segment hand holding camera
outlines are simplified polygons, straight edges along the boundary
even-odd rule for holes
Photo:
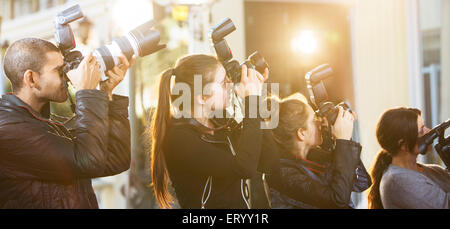
[[[246,65],[242,65],[241,70],[241,80],[240,82],[236,88],[236,92],[239,97],[244,98],[247,96],[254,95],[260,96],[262,92],[262,87],[264,82],[268,79],[269,73],[267,68],[265,69],[264,76],[262,75],[257,71],[251,68],[247,68],[247,66]]]
[[[120,64],[119,64],[106,72],[108,79],[104,81],[100,82],[100,89],[104,91],[108,94],[110,100],[112,100],[112,94],[113,90],[124,78],[128,69],[134,64],[136,57],[134,54],[132,58],[129,62],[128,59],[123,55],[121,55],[117,58],[119,58]]]
[[[96,89],[101,78],[100,89],[108,93],[110,100],[112,99],[112,91],[123,79],[127,69],[133,64],[135,56],[146,56],[156,52],[167,46],[159,44],[160,40],[160,32],[154,29],[155,21],[149,21],[141,25],[129,32],[125,35],[114,40],[110,43],[94,50],[92,54],[85,58],[79,51],[73,50],[76,47],[75,38],[71,28],[70,23],[80,19],[84,16],[79,5],[75,5],[65,10],[58,13],[54,20],[55,32],[55,39],[64,59],[65,66],[63,71],[68,77],[73,85],[77,89]],[[100,78],[97,77],[97,73],[83,77],[79,75],[83,72],[87,73],[91,67],[78,67],[81,64],[90,66],[92,59],[96,59],[95,63],[100,71]],[[75,112],[75,106],[69,94],[68,96],[71,103],[72,112]],[[67,87],[67,82],[64,81],[65,87]],[[106,78],[105,76],[112,77],[113,79]],[[93,87],[94,82],[97,82]]]
[[[327,122],[322,123],[322,128],[321,132],[323,140],[322,146],[320,147],[331,152],[334,148],[336,139],[343,139],[350,140],[353,132],[353,121],[356,120],[356,116],[353,112],[348,104],[344,102],[338,103],[337,105],[330,101],[325,85],[323,81],[331,76],[333,72],[333,70],[329,64],[323,64],[306,73],[305,78],[308,92],[310,96],[310,100],[315,111],[318,116],[324,118]]]
[[[339,111],[336,120],[333,126],[332,127],[332,132],[333,136],[335,139],[339,139],[350,140],[352,136],[353,132],[353,126],[355,118],[355,116],[351,111],[345,110],[341,107],[340,106],[338,107]]]
[[[68,72],[67,75],[71,83],[76,90],[92,89],[96,89],[96,88],[99,83],[102,74],[100,68],[100,66],[96,59],[93,56],[91,52],[87,57],[83,59],[77,68]]]

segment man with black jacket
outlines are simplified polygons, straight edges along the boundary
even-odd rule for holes
[[[107,81],[100,83],[100,90],[96,90],[101,74],[98,63],[92,55],[86,56],[77,69],[68,72],[68,78],[77,91],[75,116],[63,124],[50,116],[49,102],[64,102],[67,98],[66,89],[63,85],[62,71],[64,63],[61,53],[52,43],[37,38],[25,38],[12,44],[5,55],[4,70],[12,85],[13,93],[1,96],[0,105],[0,208],[99,208],[91,183],[92,178],[114,175],[127,170],[130,165],[130,130],[128,116],[128,97],[112,95],[112,91],[123,78],[130,64],[124,57],[120,57],[121,64],[106,74],[110,77]]]

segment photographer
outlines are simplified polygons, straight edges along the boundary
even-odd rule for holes
[[[360,158],[361,146],[351,140],[355,115],[339,106],[339,113],[333,128],[333,134],[336,141],[336,146],[334,152],[325,152],[317,147],[322,144],[322,139],[320,123],[313,110],[301,96],[291,96],[279,102],[279,126],[273,130],[273,135],[280,148],[280,159],[279,168],[270,174],[267,179],[270,189],[272,208],[347,208],[351,208],[351,193],[356,183],[362,182],[356,179],[356,173]],[[328,163],[320,163],[312,161],[312,157],[317,158],[319,154],[326,155]]]
[[[92,55],[86,56],[77,69],[68,72],[68,77],[76,91],[76,115],[64,124],[51,118],[49,102],[61,103],[67,100],[67,89],[63,83],[63,73],[64,63],[62,55],[57,47],[51,43],[37,38],[26,38],[13,43],[6,52],[4,64],[5,73],[11,82],[13,94],[3,95],[0,105],[0,208],[99,208],[91,183],[91,178],[115,175],[128,169],[130,164],[130,130],[128,116],[128,98],[111,94],[113,89],[122,81],[130,64],[125,57],[120,57],[122,64],[107,73],[110,79],[100,84],[101,90],[96,90],[101,74],[98,63]],[[66,127],[70,124],[71,128]]]
[[[197,209],[202,208],[216,208],[229,209],[248,208],[249,204],[245,195],[245,179],[255,176],[261,151],[262,131],[260,127],[261,117],[249,117],[249,108],[257,102],[261,94],[262,84],[268,77],[268,68],[263,76],[255,71],[244,66],[241,72],[242,78],[236,94],[245,100],[245,115],[243,121],[243,127],[238,131],[231,131],[227,128],[219,129],[212,119],[212,112],[225,109],[229,104],[231,93],[231,85],[224,68],[216,57],[198,54],[184,57],[178,60],[174,68],[167,69],[160,76],[158,105],[151,126],[148,130],[152,136],[152,153],[151,158],[153,187],[158,204],[164,208],[171,208],[172,198],[168,191],[168,182],[170,178],[181,208]],[[183,96],[187,96],[185,101],[193,105],[186,109],[187,104],[183,104],[187,116],[177,119],[172,111],[174,102]],[[171,92],[171,80],[173,76],[175,85],[187,85],[189,90],[180,95],[176,95]],[[195,77],[200,77],[201,83],[198,87],[203,90],[195,91]],[[210,84],[210,94],[201,92]]]
[[[397,209],[424,208],[437,208],[446,209],[450,208],[450,173],[438,165],[426,165],[417,163],[418,149],[418,138],[424,135],[430,131],[424,124],[420,110],[411,108],[394,108],[386,111],[381,117],[377,125],[376,134],[378,142],[383,149],[378,155],[372,169],[371,174],[374,183],[370,190],[368,197],[369,204],[369,208],[374,209],[393,208]]]

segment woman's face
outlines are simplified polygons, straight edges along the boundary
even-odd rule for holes
[[[425,126],[423,118],[420,116],[419,115],[417,120],[418,132],[418,136],[419,138],[423,136],[429,132],[431,130]],[[416,144],[416,146],[414,148],[414,153],[417,154],[418,154],[418,144]],[[430,151],[432,147],[432,145],[430,145],[427,150],[428,151]]]
[[[421,137],[428,133],[431,130],[425,126],[423,118],[420,116],[418,116],[417,124],[418,126],[418,137]]]
[[[322,137],[320,127],[320,122],[316,117],[316,115],[312,108],[308,105],[308,111],[307,128],[304,132],[305,138],[305,142],[310,148],[315,147],[321,145],[323,140]]]
[[[231,81],[226,76],[226,72],[223,66],[219,64],[219,66],[214,74],[214,80],[211,84],[205,85],[204,94],[208,96],[205,97],[205,105],[207,109],[211,111],[218,110],[222,110],[226,108],[226,107],[230,105],[230,97],[232,86]]]

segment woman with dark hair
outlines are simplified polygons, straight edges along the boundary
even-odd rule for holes
[[[349,208],[353,207],[350,199],[352,190],[362,191],[370,187],[370,179],[364,167],[359,167],[361,148],[360,144],[351,140],[355,116],[352,112],[343,110],[340,106],[338,116],[332,130],[336,143],[334,152],[328,152],[319,148],[322,142],[320,123],[313,110],[307,103],[307,99],[298,94],[283,99],[279,104],[279,126],[273,130],[273,135],[280,149],[279,169],[273,169],[271,174],[266,177],[270,188],[270,195],[272,208]],[[360,178],[357,179],[357,167],[360,172]]]
[[[418,138],[426,134],[429,130],[424,124],[420,110],[411,108],[395,108],[387,111],[382,115],[377,125],[376,134],[378,142],[382,148],[376,159],[371,172],[373,183],[368,196],[369,208],[373,209],[394,208],[449,208],[450,192],[450,173],[437,165],[426,165],[417,163],[418,149]]]
[[[240,131],[232,131],[227,128],[219,128],[213,120],[214,112],[223,110],[227,107],[231,92],[230,82],[222,65],[215,57],[206,55],[191,55],[179,59],[174,68],[167,69],[160,76],[158,104],[149,131],[152,137],[151,164],[153,187],[158,204],[163,208],[171,208],[172,198],[168,191],[168,182],[170,178],[181,208],[249,208],[245,192],[245,179],[253,176],[256,172],[261,149],[262,132],[260,128],[261,118],[249,116],[249,106],[257,104],[261,93],[263,83],[268,77],[268,68],[263,76],[254,70],[243,66],[241,74],[241,82],[235,93],[245,101],[245,112]],[[179,95],[171,92],[171,83],[174,77],[174,89],[177,85],[186,86],[188,90]],[[178,110],[184,110],[183,117],[173,111],[175,103],[180,100],[184,101]],[[186,106],[189,101],[191,106]]]

